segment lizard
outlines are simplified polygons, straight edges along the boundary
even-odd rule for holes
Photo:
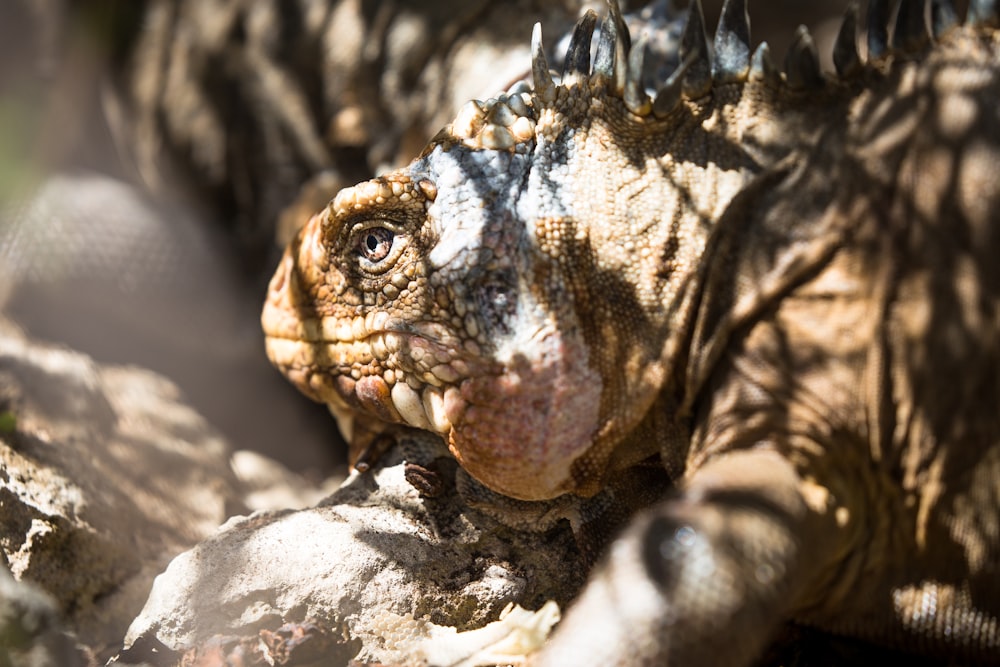
[[[810,33],[801,27],[780,68],[765,42],[752,49],[745,0],[726,0],[711,47],[700,2],[694,1],[681,39],[680,66],[652,93],[640,81],[647,44],[632,40],[612,0],[592,54],[597,14],[586,12],[575,28],[561,76],[549,71],[537,24],[532,37],[532,78],[485,102],[470,101],[409,166],[343,190],[291,241],[270,284],[262,315],[268,358],[306,395],[329,406],[357,455],[377,436],[402,426],[436,434],[468,475],[492,493],[528,504],[591,498],[655,460],[670,477],[658,499],[634,514],[591,573],[589,582],[532,665],[751,665],[786,622],[962,663],[1000,665],[1000,373],[998,230],[1000,223],[1000,6],[973,0],[963,22],[950,0],[871,0],[862,32],[859,4],[849,6],[834,48],[835,73],[822,73]]]

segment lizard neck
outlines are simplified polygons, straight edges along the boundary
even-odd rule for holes
[[[594,451],[614,451],[609,460],[611,469],[629,466],[658,452],[661,444],[653,434],[667,432],[673,392],[680,391],[693,312],[696,306],[702,258],[716,223],[736,195],[755,176],[795,148],[782,144],[778,117],[765,113],[767,89],[755,91],[736,84],[717,87],[709,98],[683,104],[669,118],[635,117],[615,98],[594,96],[590,112],[573,134],[574,148],[584,159],[571,159],[572,213],[582,245],[573,264],[586,266],[587,280],[575,282],[577,309],[589,352],[589,366],[597,370],[603,382],[600,426]]]
[[[637,310],[634,314],[658,329],[672,320],[675,302],[701,263],[702,253],[716,223],[734,197],[749,180],[793,149],[779,142],[779,119],[760,110],[768,108],[756,86],[735,84],[718,87],[705,99],[684,103],[667,119],[633,116],[616,97],[594,96],[591,110],[574,135],[575,148],[585,159],[572,160],[573,217],[586,234],[597,272],[614,272],[634,287]]]

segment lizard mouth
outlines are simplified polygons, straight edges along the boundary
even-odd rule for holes
[[[357,410],[369,413],[384,421],[399,423],[445,435],[451,431],[448,403],[455,403],[456,383],[462,379],[455,367],[463,364],[456,359],[450,363],[435,363],[424,370],[404,371],[391,362],[396,358],[411,358],[417,349],[416,356],[436,360],[433,350],[436,346],[419,337],[391,331],[377,331],[359,339],[343,340],[304,337],[268,335],[265,340],[266,351],[273,364],[301,391],[314,400],[329,404],[334,411]]]
[[[368,414],[384,422],[404,424],[446,436],[452,425],[447,405],[455,402],[457,384],[474,372],[484,370],[464,343],[445,327],[432,323],[407,322],[375,308],[364,314],[355,314],[344,308],[320,314],[306,305],[311,303],[293,277],[296,273],[293,258],[287,254],[271,284],[261,317],[267,355],[273,364],[304,394],[315,401],[327,404],[341,423],[352,423],[340,416],[351,414],[361,417]],[[350,442],[351,434],[345,431],[344,435]]]
[[[321,322],[298,325],[292,330],[267,330],[266,349],[271,360],[298,389],[314,400],[328,404],[348,442],[364,414],[384,423],[402,424],[439,434],[464,468],[486,485],[503,494],[528,500],[554,497],[576,488],[567,469],[589,443],[595,429],[600,385],[594,378],[581,376],[578,363],[567,367],[540,366],[525,359],[506,367],[454,357],[453,349],[418,335],[389,330],[362,331],[361,324],[330,321],[325,328]],[[330,331],[352,332],[348,340],[331,340]],[[401,363],[408,363],[408,370],[399,370]],[[370,432],[376,425],[364,424]]]

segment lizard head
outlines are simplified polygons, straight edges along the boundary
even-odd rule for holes
[[[271,285],[263,316],[269,357],[307,396],[330,405],[343,424],[364,414],[386,423],[401,423],[441,434],[464,469],[492,489],[517,498],[536,499],[581,491],[583,478],[570,469],[591,448],[602,426],[606,387],[589,341],[594,271],[586,231],[575,224],[574,207],[560,192],[570,175],[566,163],[566,129],[557,104],[547,105],[524,86],[485,103],[471,102],[409,167],[341,191],[326,209],[311,219],[287,250]]]
[[[330,406],[342,426],[365,415],[383,423],[399,423],[441,434],[465,469],[493,489],[518,498],[546,498],[577,489],[567,478],[567,465],[589,449],[599,428],[603,383],[598,369],[593,368],[576,297],[573,249],[563,239],[576,233],[556,195],[543,202],[534,135],[536,121],[528,94],[515,93],[482,105],[474,103],[407,168],[341,191],[324,211],[313,217],[290,245],[271,284],[263,316],[269,358],[307,395]]]
[[[272,281],[262,317],[270,360],[305,394],[330,406],[350,442],[353,423],[401,424],[438,433],[467,472],[494,491],[516,498],[540,501],[567,493],[593,495],[609,474],[658,452],[663,423],[650,420],[677,355],[679,323],[690,310],[682,306],[708,234],[708,220],[717,218],[755,165],[730,136],[703,128],[725,126],[728,107],[748,77],[766,80],[774,75],[764,46],[750,63],[745,2],[727,2],[711,62],[698,1],[694,3],[680,47],[681,65],[652,98],[641,84],[644,47],[632,44],[616,1],[611,1],[591,66],[591,42],[597,15],[588,11],[576,26],[561,79],[548,71],[537,24],[533,38],[533,86],[522,83],[486,102],[469,102],[410,166],[341,191],[327,207],[308,222],[288,248]],[[800,78],[811,76],[809,41],[796,61]]]

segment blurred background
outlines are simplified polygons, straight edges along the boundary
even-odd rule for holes
[[[579,0],[427,0],[423,2],[348,0],[4,0],[0,5],[0,312],[36,339],[63,343],[103,361],[147,367],[172,378],[189,401],[236,447],[260,451],[317,480],[344,464],[344,448],[326,411],[299,396],[267,363],[257,320],[265,287],[284,241],[340,188],[409,160],[465,100],[501,91],[528,71],[531,25],[542,20],[548,45],[558,52],[561,39],[586,5],[603,12],[602,3]],[[847,0],[775,0],[749,3],[755,41],[768,40],[779,63],[798,24],[810,26],[826,63]],[[708,24],[714,27],[722,0],[704,2]],[[682,1],[660,3],[670,15],[683,16]]]

